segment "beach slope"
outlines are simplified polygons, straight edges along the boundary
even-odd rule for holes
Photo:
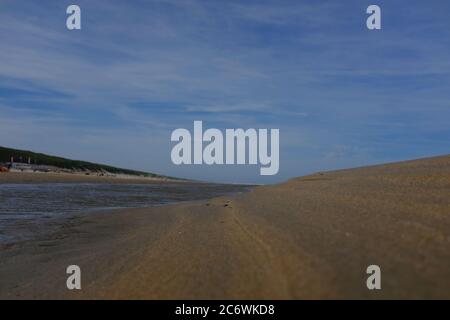
[[[0,298],[172,299],[336,299],[358,298],[376,299],[387,298],[450,298],[450,156],[431,158],[363,168],[320,173],[295,179],[279,185],[258,187],[248,193],[211,200],[142,209],[122,210],[82,215],[65,222],[53,233],[30,241],[2,247],[0,255]],[[82,290],[66,290],[66,267],[73,264],[80,265],[82,272]],[[381,267],[381,290],[368,290],[366,286],[366,267],[374,264]]]

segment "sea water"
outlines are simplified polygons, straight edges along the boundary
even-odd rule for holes
[[[193,183],[140,184],[73,183],[47,183],[45,184],[0,184],[0,242],[7,242],[30,238],[33,234],[43,232],[54,224],[77,213],[122,208],[134,208],[174,203],[184,201],[207,199],[218,196],[242,192],[248,190],[249,186]]]

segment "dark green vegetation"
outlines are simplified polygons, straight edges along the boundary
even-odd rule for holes
[[[0,145],[0,163],[6,163],[10,161],[11,157],[14,157],[14,162],[27,162],[29,157],[31,160],[31,164],[54,166],[59,168],[77,171],[106,172],[117,174],[125,174],[139,176],[163,178],[168,178],[170,177],[161,176],[156,174],[138,171],[119,168],[111,166],[87,162],[85,161],[74,160],[28,151],[2,147]]]

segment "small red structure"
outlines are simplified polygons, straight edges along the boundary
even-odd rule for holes
[[[9,172],[8,168],[4,167],[0,167],[0,173]]]

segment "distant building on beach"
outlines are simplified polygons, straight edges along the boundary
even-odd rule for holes
[[[15,163],[10,163],[9,169],[11,170],[9,171],[32,171],[33,169],[31,165],[26,163],[21,163],[13,162]]]
[[[24,162],[22,157],[19,158],[19,162],[15,161],[14,157],[11,157],[9,162],[5,164],[0,163],[1,171],[2,172],[9,172],[7,171],[16,172],[46,172],[55,171],[56,168],[52,166],[46,165],[41,165],[33,164],[31,163],[31,159],[32,158],[28,157],[27,162]]]

